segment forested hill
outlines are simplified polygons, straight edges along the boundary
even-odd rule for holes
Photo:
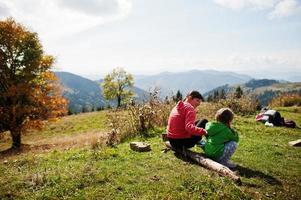
[[[288,82],[275,80],[271,79],[253,79],[243,84],[239,84],[229,85],[228,84],[220,86],[204,94],[205,98],[212,97],[218,93],[219,94],[224,93],[235,92],[236,89],[239,85],[243,91],[244,94],[251,94],[256,96],[261,104],[264,105],[268,105],[269,102],[276,96],[282,93],[300,93],[301,95],[301,82],[292,83]]]
[[[98,83],[74,74],[66,72],[56,72],[57,77],[59,78],[61,83],[63,87],[63,96],[69,100],[69,109],[72,113],[76,113],[84,111],[90,111],[96,108],[103,107],[109,103],[103,98],[101,94],[102,92],[100,87]]]
[[[100,81],[93,81],[71,73],[67,72],[55,72],[61,83],[63,88],[63,96],[69,100],[69,110],[71,113],[88,112],[94,110],[101,109],[109,105],[111,106],[117,103],[113,101],[106,101],[102,95],[102,90],[100,86]],[[148,93],[140,88],[134,87],[135,97],[137,101],[141,101],[147,97]]]

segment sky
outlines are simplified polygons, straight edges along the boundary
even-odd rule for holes
[[[55,70],[69,72],[95,79],[99,79],[117,67],[122,67],[131,74],[149,75],[167,71],[172,72],[180,72],[194,69],[228,71],[243,73],[257,78],[268,77],[283,78],[294,77],[301,80],[301,0],[84,0],[0,0],[0,19],[3,20],[8,17],[12,17],[27,27],[32,31],[37,32],[46,53],[56,57]]]

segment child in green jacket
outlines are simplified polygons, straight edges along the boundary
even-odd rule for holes
[[[204,148],[205,154],[209,157],[226,166],[230,168],[234,168],[237,166],[230,162],[229,163],[230,158],[234,153],[237,147],[237,144],[239,140],[239,137],[237,132],[230,127],[234,117],[234,114],[232,110],[228,108],[223,108],[218,110],[215,116],[216,122],[208,122],[206,125],[206,130],[208,134],[207,137],[207,141]]]

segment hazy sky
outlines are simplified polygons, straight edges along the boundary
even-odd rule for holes
[[[115,67],[123,67],[128,71],[135,74],[153,74],[164,71],[178,72],[193,69],[211,69],[243,72],[252,75],[262,73],[283,74],[287,73],[293,76],[301,73],[301,0],[0,0],[0,19],[11,16],[32,30],[38,33],[46,52],[56,57],[56,69],[93,77],[100,77],[109,72]]]

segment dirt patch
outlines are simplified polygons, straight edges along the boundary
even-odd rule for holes
[[[12,156],[26,153],[30,152],[31,153],[39,153],[48,152],[54,150],[67,150],[73,148],[81,148],[88,147],[101,146],[105,144],[107,138],[107,134],[103,132],[99,132],[95,131],[96,132],[91,132],[81,133],[69,136],[61,136],[53,137],[36,141],[35,140],[33,144],[22,144],[20,149],[16,150],[17,149],[10,149],[10,148],[0,152],[0,160]]]
[[[48,139],[44,139],[36,142],[36,143],[41,144],[48,144],[52,146],[52,147],[61,148],[66,149],[64,148],[78,147],[82,147],[92,145],[97,142],[100,143],[106,139],[107,137],[107,135],[105,133],[101,132],[85,132],[87,133],[82,133],[69,136],[65,136],[53,137]]]

